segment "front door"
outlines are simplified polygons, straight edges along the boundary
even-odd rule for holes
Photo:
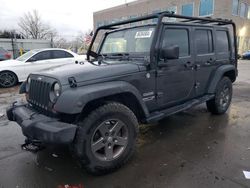
[[[163,32],[161,40],[160,49],[175,45],[179,47],[179,59],[172,59],[167,60],[159,59],[158,65],[161,61],[165,61],[166,65],[163,67],[158,67],[157,74],[157,86],[158,106],[163,108],[175,105],[180,104],[194,97],[194,87],[195,83],[194,72],[194,61],[191,48],[192,44],[191,37],[191,27],[165,26]]]
[[[36,54],[29,59],[25,62],[25,73],[26,77],[31,73],[37,73],[46,70],[51,64],[52,54],[50,50],[46,50],[48,51],[43,51]]]

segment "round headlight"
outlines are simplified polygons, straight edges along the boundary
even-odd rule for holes
[[[31,78],[29,76],[26,82],[26,93],[28,93],[30,88]]]
[[[60,95],[61,89],[60,85],[56,82],[53,87],[53,90],[56,97],[59,97]]]
[[[50,94],[50,98],[51,102],[55,102],[56,99],[60,96],[61,92],[61,87],[59,83],[57,82],[55,82],[52,86]]]

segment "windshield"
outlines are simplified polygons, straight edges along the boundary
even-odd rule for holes
[[[102,54],[106,54],[127,53],[125,54],[132,53],[146,53],[150,51],[150,49],[154,33],[155,28],[152,26],[149,26],[145,27],[140,27],[134,28],[118,31],[112,32],[107,35],[104,41],[102,48],[100,52]]]
[[[32,50],[28,52],[17,58],[16,60],[21,61],[25,61],[31,57],[32,56],[40,50]]]

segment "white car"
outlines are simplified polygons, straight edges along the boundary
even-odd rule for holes
[[[5,87],[3,88],[11,87],[15,85],[19,82],[25,81],[27,77],[30,73],[37,72],[44,72],[52,69],[58,67],[73,63],[83,61],[85,60],[85,56],[76,54],[70,51],[62,49],[54,48],[48,49],[42,49],[32,50],[28,52],[14,60],[8,60],[0,62],[0,87]]]

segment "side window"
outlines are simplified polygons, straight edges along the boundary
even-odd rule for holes
[[[65,58],[72,58],[75,57],[71,54],[65,51]]]
[[[216,33],[216,37],[217,51],[218,53],[222,53],[229,52],[229,44],[228,35],[227,31],[217,31]]]
[[[67,52],[60,50],[54,50],[53,52],[52,50],[53,56],[53,58],[56,59],[65,58],[69,58],[73,57],[73,55]]]
[[[164,33],[163,41],[162,46],[162,48],[165,48],[171,46],[177,45],[179,48],[180,57],[184,57],[189,55],[190,54],[189,43],[188,30],[184,29],[166,29]]]
[[[208,54],[213,52],[214,51],[213,48],[212,31],[210,30],[201,29],[197,29],[196,31],[195,29],[195,38],[196,50],[197,54]]]
[[[50,51],[45,51],[41,52],[35,55],[34,58],[36,61],[44,60],[51,59],[52,58],[51,53]]]

